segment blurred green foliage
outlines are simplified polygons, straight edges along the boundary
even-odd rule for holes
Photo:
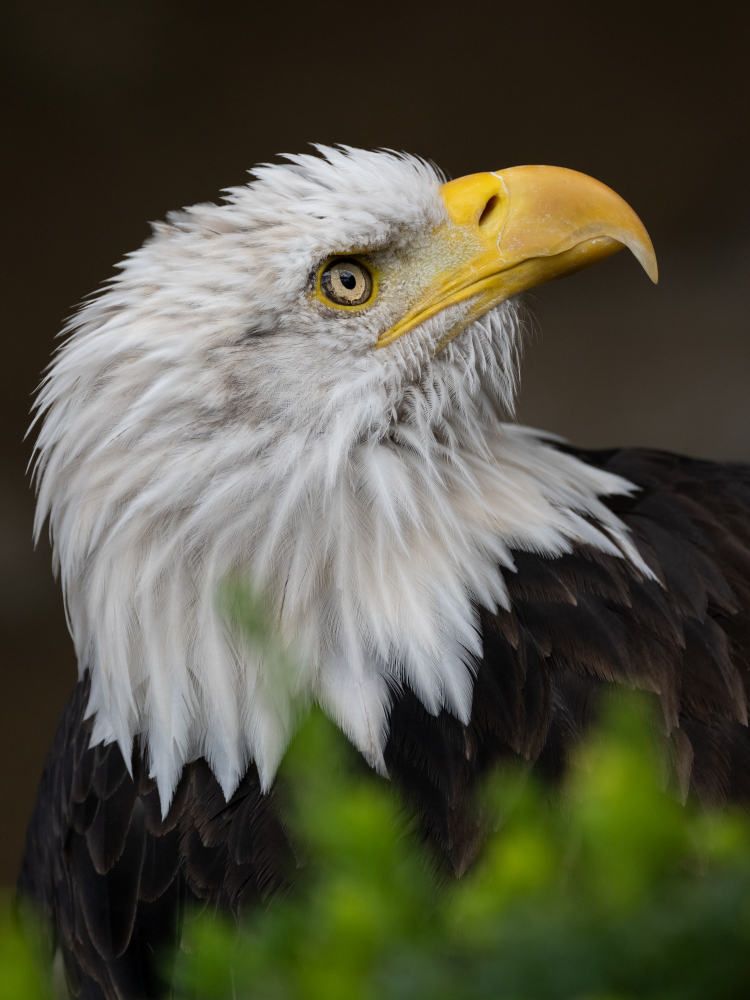
[[[551,793],[517,770],[497,775],[487,786],[482,807],[494,827],[473,869],[458,882],[437,878],[389,784],[354,767],[345,740],[320,714],[314,714],[298,734],[283,764],[282,780],[289,797],[289,822],[305,859],[292,894],[270,903],[241,927],[205,916],[190,924],[187,950],[177,968],[182,995],[208,1000],[259,998],[266,1000],[484,1000],[624,1000],[630,998],[697,1000],[750,997],[750,824],[740,812],[707,813],[681,804],[662,790],[666,768],[651,739],[645,712],[635,703],[624,700],[608,705],[602,726],[580,748],[564,789]]]
[[[2,897],[0,901],[0,1000],[48,1000],[50,993],[49,976],[38,959],[38,944],[22,933],[18,922],[15,918],[11,898]]]
[[[280,778],[285,814],[302,859],[293,890],[257,909],[243,925],[204,914],[188,919],[185,948],[177,963],[177,996],[185,1000],[500,1000],[725,1000],[750,997],[750,820],[740,811],[707,812],[682,804],[662,790],[668,767],[653,744],[643,705],[623,699],[606,706],[602,724],[578,750],[564,788],[551,792],[519,768],[498,774],[487,784],[479,807],[492,829],[474,867],[459,881],[439,876],[416,835],[415,826],[387,782],[366,772],[341,734],[316,711],[305,721],[283,763]],[[48,995],[29,950],[9,919],[0,922],[0,1000],[40,1000]]]

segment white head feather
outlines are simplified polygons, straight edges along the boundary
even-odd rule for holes
[[[450,307],[382,350],[373,344],[413,303],[416,262],[436,228],[447,220],[437,171],[419,159],[381,152],[328,148],[256,170],[253,183],[229,191],[224,201],[173,213],[73,320],[39,394],[37,535],[48,517],[80,668],[91,672],[90,714],[96,714],[93,742],[116,740],[129,761],[134,736],[141,736],[166,811],[184,763],[204,754],[228,798],[252,759],[268,787],[290,735],[296,697],[316,698],[375,766],[381,769],[391,692],[406,682],[431,712],[446,708],[465,721],[471,708],[473,670],[480,651],[475,605],[508,605],[502,570],[513,572],[512,547],[556,555],[583,541],[641,564],[623,526],[597,498],[631,487],[550,447],[537,433],[500,421],[512,410],[521,324],[520,306],[512,299],[474,323],[437,355],[433,349],[464,308]],[[216,593],[226,578],[245,579],[264,594],[279,632],[300,666],[290,685],[228,626]],[[372,308],[351,314],[327,308],[310,293],[320,261],[358,248],[378,257],[385,277]]]

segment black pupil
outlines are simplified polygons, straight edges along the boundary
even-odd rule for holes
[[[339,278],[342,284],[346,289],[351,290],[355,288],[356,284],[356,276],[350,271],[345,269],[339,270]]]

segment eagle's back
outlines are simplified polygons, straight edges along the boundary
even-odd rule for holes
[[[634,496],[609,498],[608,503],[631,530],[637,548],[657,579],[647,579],[627,561],[584,546],[557,558],[515,551],[516,573],[505,573],[512,607],[495,613],[479,608],[484,654],[477,666],[471,719],[467,726],[445,711],[432,716],[408,688],[399,693],[392,708],[385,759],[393,781],[421,818],[424,837],[459,875],[481,844],[481,830],[470,808],[477,780],[502,759],[527,759],[553,780],[564,773],[568,752],[594,714],[599,693],[618,684],[654,692],[660,699],[678,781],[708,803],[750,799],[750,742],[746,709],[750,679],[750,466],[704,462],[654,451],[621,449],[601,452],[571,451],[579,459],[624,477],[641,488]],[[74,993],[87,998],[160,997],[166,988],[152,956],[174,952],[186,902],[204,900],[235,911],[276,891],[292,871],[293,855],[272,795],[262,795],[256,769],[251,767],[228,804],[204,759],[187,765],[167,817],[162,821],[156,787],[146,774],[136,746],[131,779],[117,745],[89,747],[92,722],[84,718],[88,695],[87,679],[77,686],[55,737],[28,835],[19,890],[40,906],[53,926]]]

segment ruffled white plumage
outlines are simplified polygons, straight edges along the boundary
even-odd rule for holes
[[[629,491],[630,485],[562,453],[533,431],[500,421],[513,406],[521,312],[512,300],[469,327],[436,356],[433,350],[464,307],[446,309],[381,352],[374,341],[409,304],[409,286],[385,288],[382,301],[360,317],[327,315],[309,296],[309,280],[320,258],[362,247],[402,255],[445,219],[435,171],[415,158],[331,149],[323,157],[293,157],[290,164],[260,169],[256,183],[231,191],[226,204],[202,206],[172,217],[142,249],[130,255],[107,289],[80,310],[40,392],[37,533],[48,518],[81,670],[92,672],[89,712],[96,714],[93,742],[117,740],[127,761],[135,735],[143,739],[165,811],[185,762],[204,754],[229,797],[251,760],[268,787],[290,736],[297,699],[317,699],[376,767],[381,767],[392,689],[406,682],[432,713],[445,707],[465,721],[470,714],[474,665],[481,654],[475,607],[508,604],[503,572],[513,572],[512,548],[555,555],[583,542],[627,558],[647,573],[619,520],[598,499],[603,495]],[[244,579],[262,594],[297,667],[291,679],[233,632],[217,594],[226,579]]]

